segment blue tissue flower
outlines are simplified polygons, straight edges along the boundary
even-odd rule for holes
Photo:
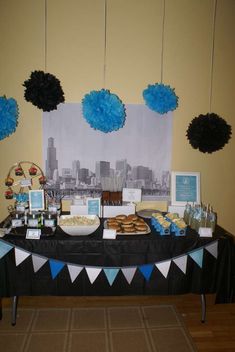
[[[7,137],[14,132],[15,132],[18,122],[18,106],[16,100],[13,98],[0,97],[0,140],[5,139],[3,138]]]
[[[159,113],[160,114],[164,114],[170,111],[171,111],[175,110],[178,106],[178,98],[175,93],[173,88],[169,86],[162,84],[157,84],[159,83],[152,85],[148,85],[148,86],[143,92],[143,96],[147,106],[152,110]]]
[[[86,94],[82,101],[82,105],[83,115],[92,128],[99,130],[106,133],[118,130],[124,126],[126,113],[125,112],[125,108],[118,96],[114,94],[110,93],[110,91],[105,89],[101,89],[100,91],[92,91],[88,94]]]

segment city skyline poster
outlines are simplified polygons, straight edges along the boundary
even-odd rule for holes
[[[62,189],[102,188],[102,180],[107,179],[121,179],[123,187],[138,188],[149,190],[165,189],[165,193],[169,194],[170,184],[171,154],[172,142],[172,112],[162,115],[152,111],[146,105],[134,104],[125,104],[126,114],[126,120],[123,128],[109,133],[104,133],[90,127],[82,114],[82,105],[78,103],[66,103],[58,105],[57,110],[43,113],[43,156],[45,173],[52,186]]]

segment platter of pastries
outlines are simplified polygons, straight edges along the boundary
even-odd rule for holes
[[[119,214],[121,215],[114,216],[116,217],[108,218],[104,223],[104,228],[107,229],[111,229],[116,230],[117,235],[138,235],[149,234],[151,231],[148,225],[144,220],[145,219],[141,218],[135,214],[125,215]]]

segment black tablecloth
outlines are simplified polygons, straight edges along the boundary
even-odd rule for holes
[[[189,255],[187,261],[187,270],[184,274],[172,260],[167,278],[154,266],[150,279],[146,280],[141,272],[137,270],[130,285],[120,270],[112,285],[109,284],[103,270],[92,285],[84,268],[73,283],[71,281],[66,264],[56,278],[52,279],[49,261],[34,274],[31,255],[16,267],[14,248],[0,260],[0,296],[4,297],[28,295],[65,295],[69,296],[78,295],[165,295],[189,293],[216,293],[216,302],[230,302],[231,297],[232,275],[232,237],[218,225],[212,238],[201,238],[195,231],[188,229],[185,237],[176,237],[172,235],[160,236],[150,225],[151,233],[147,235],[118,236],[115,240],[102,240],[103,226],[103,219],[101,225],[94,233],[88,236],[68,236],[58,227],[52,236],[47,236],[48,232],[43,229],[43,234],[40,240],[25,240],[26,229],[18,229],[16,234],[10,234],[4,237],[3,240],[30,253],[61,261],[67,264],[79,264],[83,266],[108,267],[118,267],[139,266],[145,264],[151,264],[172,259],[204,246],[218,239],[218,255],[217,259],[207,251],[203,250],[203,262],[202,269]]]

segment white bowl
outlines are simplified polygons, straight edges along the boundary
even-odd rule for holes
[[[73,236],[84,236],[89,235],[96,231],[100,224],[100,220],[98,216],[94,215],[61,215],[59,219],[59,225],[62,230],[67,234]],[[70,225],[71,220],[76,220],[77,224],[75,225]],[[84,223],[80,224],[81,221],[84,221]],[[61,224],[61,222],[65,222],[65,224]],[[92,221],[92,224],[89,224],[90,221]]]

